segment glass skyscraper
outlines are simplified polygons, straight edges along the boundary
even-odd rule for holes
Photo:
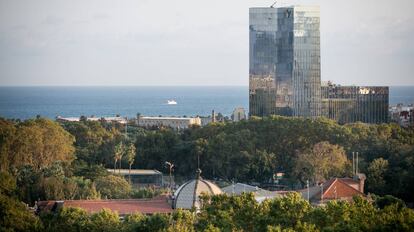
[[[250,8],[249,17],[250,23],[249,27],[250,37],[249,57],[250,62],[249,69],[249,115],[254,116],[266,116],[274,114],[288,116],[317,117],[321,115],[320,40],[320,18],[319,7],[313,7],[293,6],[294,7],[271,8]]]

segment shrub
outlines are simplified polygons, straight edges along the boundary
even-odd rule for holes
[[[99,177],[95,182],[97,191],[100,192],[102,198],[115,199],[128,198],[130,194],[131,190],[131,187],[129,183],[122,177],[117,176],[113,175],[107,175],[109,176]]]

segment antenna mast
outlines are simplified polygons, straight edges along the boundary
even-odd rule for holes
[[[197,168],[200,169],[200,156],[198,152],[197,157]]]
[[[355,173],[355,152],[352,152],[352,174],[354,177]]]
[[[359,166],[358,168],[359,164],[359,152],[356,152],[356,175],[358,175],[359,171]]]
[[[274,6],[277,2],[276,0],[270,7],[270,8],[274,8]]]

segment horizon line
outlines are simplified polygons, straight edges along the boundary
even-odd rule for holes
[[[0,89],[2,87],[250,87],[247,85],[0,85]]]
[[[249,85],[0,85],[0,88],[15,87],[249,87]],[[334,83],[341,86],[357,86],[366,87],[370,86],[375,87],[413,87],[414,83],[412,84],[407,84],[385,85],[370,85],[344,84],[340,84]]]

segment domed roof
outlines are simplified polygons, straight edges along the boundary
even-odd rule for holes
[[[211,195],[216,195],[224,193],[218,186],[211,182],[203,179],[200,176],[201,170],[197,170],[197,178],[192,180],[188,181],[179,187],[175,193],[174,208],[190,209],[194,207],[196,208],[200,208],[200,204],[199,197],[201,193],[205,193]]]

